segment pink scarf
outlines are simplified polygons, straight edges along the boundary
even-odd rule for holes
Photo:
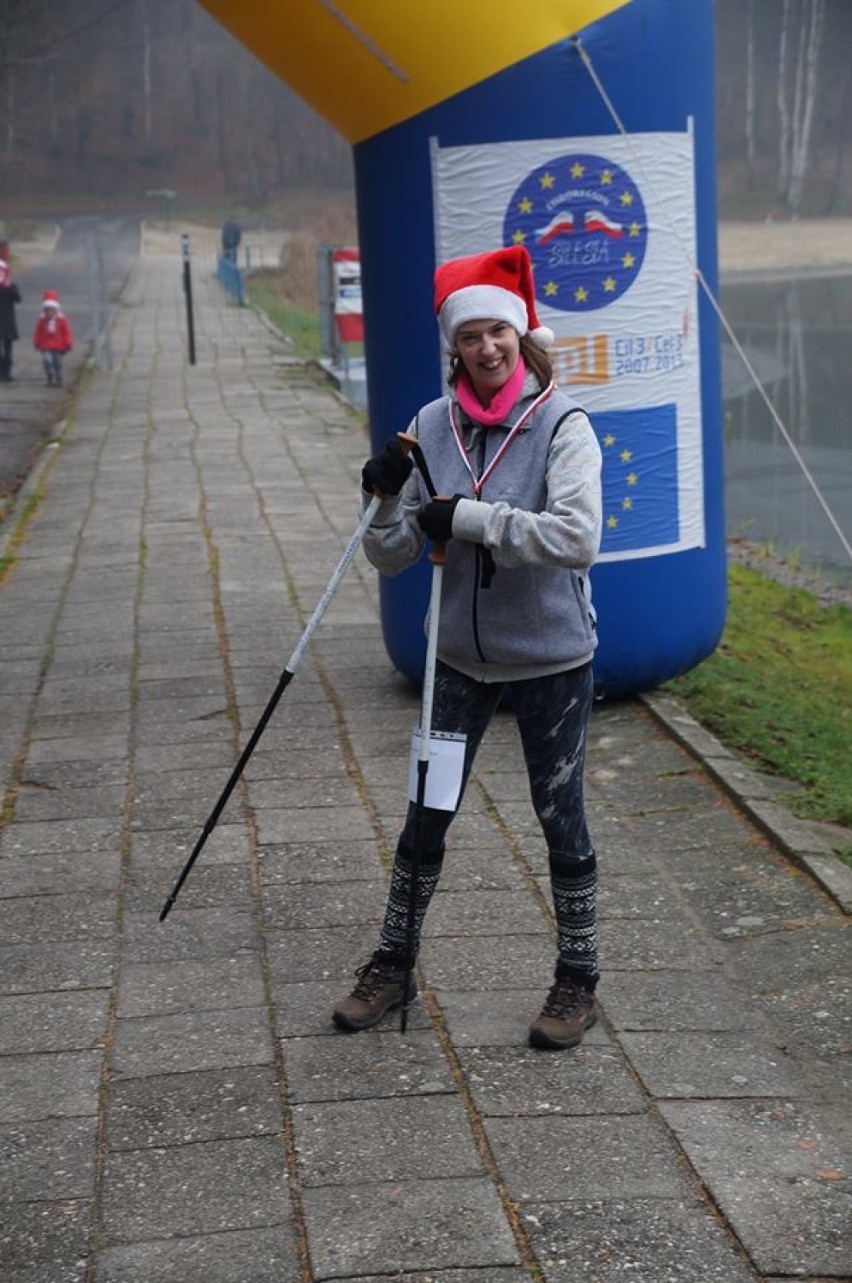
[[[470,419],[486,427],[504,424],[509,413],[521,394],[526,374],[526,369],[523,358],[519,356],[516,368],[504,385],[496,392],[489,407],[484,407],[475,393],[471,380],[466,370],[462,370],[456,385],[456,395],[461,408]]]

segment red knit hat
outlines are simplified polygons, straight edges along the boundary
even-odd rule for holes
[[[528,334],[542,348],[551,347],[555,337],[552,330],[540,324],[536,312],[532,262],[525,247],[520,245],[449,261],[438,266],[435,273],[435,310],[444,339],[451,348],[457,331],[462,324],[474,320],[495,319],[502,320],[513,326],[521,336]]]
[[[53,290],[44,290],[43,297],[42,306],[47,306],[60,307],[60,303],[58,293]]]

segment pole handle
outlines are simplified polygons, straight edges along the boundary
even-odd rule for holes
[[[410,452],[421,475],[428,492],[432,500],[444,498],[438,495],[417,437],[407,432],[398,432],[397,437],[406,453]],[[446,565],[446,541],[436,541],[428,554],[428,558],[433,565]]]
[[[414,434],[407,432],[398,432],[397,437],[405,454],[411,453],[431,499],[437,498],[437,492],[421,447],[417,438]]]
[[[399,432],[396,435],[400,445],[403,456],[407,456],[408,454],[419,450],[416,437],[408,433]],[[387,495],[377,489],[373,490],[374,495],[382,499],[386,499],[396,497],[393,495]],[[415,461],[417,458],[417,453],[415,453]]]

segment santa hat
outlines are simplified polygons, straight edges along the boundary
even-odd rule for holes
[[[53,290],[45,290],[43,296],[42,306],[60,308],[60,303],[58,293]]]
[[[435,274],[435,310],[444,339],[451,348],[459,326],[473,320],[498,319],[512,325],[521,337],[528,333],[537,345],[546,349],[554,343],[554,331],[540,324],[536,311],[532,263],[526,247],[518,245],[490,252],[449,261],[437,267]]]
[[[0,259],[0,280],[5,281],[10,275],[8,264],[5,260]]]

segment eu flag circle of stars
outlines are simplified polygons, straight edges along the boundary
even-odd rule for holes
[[[567,312],[589,312],[608,305],[625,293],[637,278],[645,256],[648,233],[645,208],[637,186],[621,166],[602,157],[589,154],[572,154],[552,160],[530,172],[517,188],[506,209],[504,221],[504,244],[526,246],[533,261],[537,300],[550,307]]]

